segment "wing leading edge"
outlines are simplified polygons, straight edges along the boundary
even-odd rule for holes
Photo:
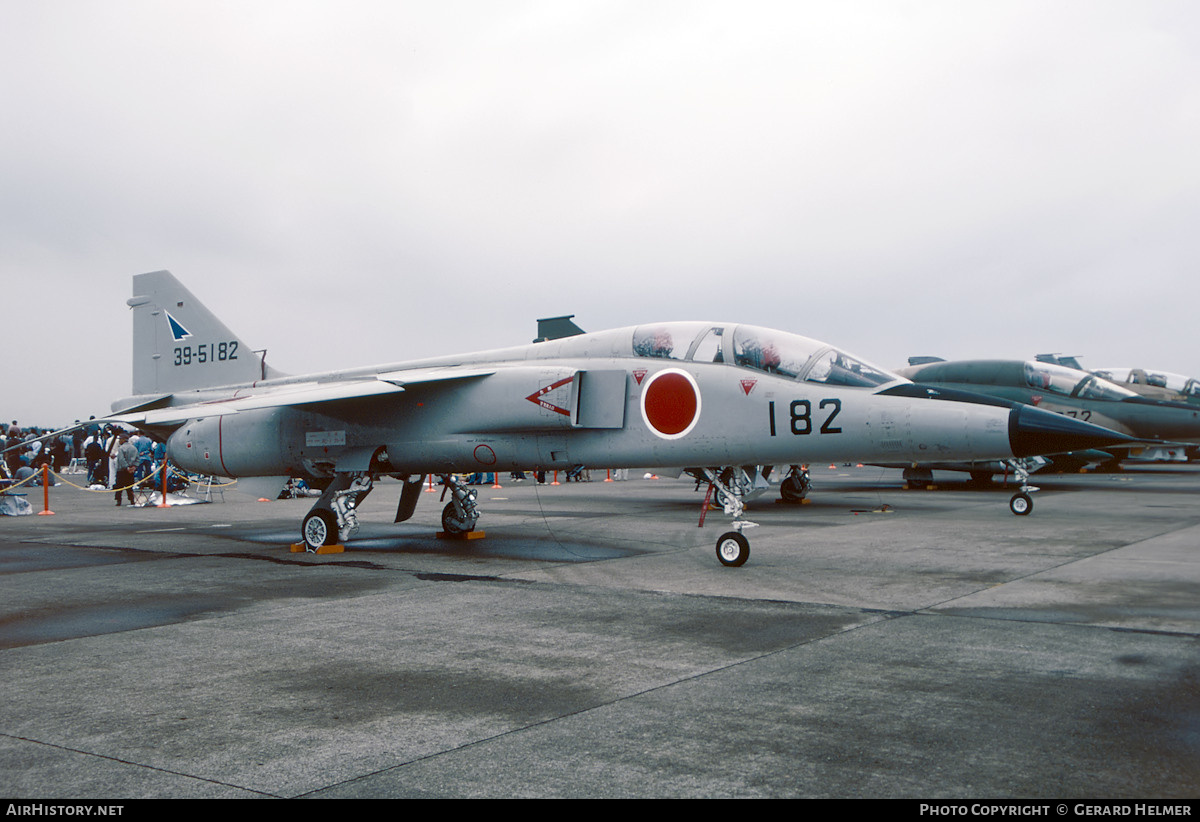
[[[323,403],[398,394],[404,392],[406,386],[481,378],[495,373],[494,369],[435,368],[396,371],[378,374],[371,378],[322,383],[310,382],[265,385],[239,389],[231,396],[158,408],[131,411],[110,416],[109,420],[137,425],[158,426],[181,425],[190,419],[227,415],[255,409],[318,405]]]

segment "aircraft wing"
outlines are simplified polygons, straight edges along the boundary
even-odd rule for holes
[[[7,446],[0,450],[0,455],[5,454],[11,451],[26,449],[35,442],[43,442],[51,441],[59,437],[98,422],[97,420],[88,420],[87,422],[79,423],[51,432],[45,433],[39,436],[27,440],[23,439],[15,443],[6,445]]]
[[[230,397],[158,408],[150,408],[111,415],[104,421],[116,421],[135,425],[162,426],[178,425],[195,418],[227,415],[255,409],[306,405],[402,393],[407,385],[478,378],[495,373],[494,369],[472,370],[452,368],[411,369],[382,373],[368,377],[330,382],[307,382],[239,389]]]
[[[496,373],[496,368],[478,369],[466,369],[455,367],[410,369],[381,373],[376,375],[376,379],[401,387],[407,385],[484,377]]]

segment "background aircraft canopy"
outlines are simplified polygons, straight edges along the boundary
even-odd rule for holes
[[[908,382],[897,374],[875,366],[819,341],[780,331],[748,325],[725,326],[708,323],[681,322],[642,326],[633,331],[633,349],[637,356],[701,362],[731,363],[738,366],[810,382],[859,387],[874,387],[898,381]]]
[[[1102,378],[1077,370],[1039,361],[1028,361],[1023,365],[1026,384],[1030,387],[1076,398],[1116,401],[1137,397],[1136,394]]]
[[[1200,381],[1180,374],[1159,371],[1147,372],[1141,369],[1127,368],[1106,368],[1092,371],[1098,376],[1116,383],[1140,384],[1163,388],[1186,395],[1200,397]]]

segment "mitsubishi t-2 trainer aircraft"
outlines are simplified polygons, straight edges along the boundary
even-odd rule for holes
[[[1085,371],[1103,379],[1117,384],[1124,388],[1149,399],[1200,405],[1200,379],[1165,371],[1123,367],[1116,368],[1084,369],[1077,357],[1058,354],[1038,354],[1035,361],[1054,364]]]
[[[1200,408],[1200,379],[1166,371],[1124,367],[1110,367],[1085,370],[1076,357],[1057,354],[1038,354],[1035,360],[1090,372],[1097,377],[1108,381],[1149,400],[1190,405]],[[1139,459],[1159,461],[1191,461],[1200,456],[1200,446],[1194,438],[1190,443],[1162,443],[1146,448],[1137,455]]]
[[[811,461],[957,459],[1005,459],[1112,443],[1123,435],[1026,406],[924,388],[816,340],[754,326],[703,322],[663,323],[585,334],[491,351],[300,376],[280,375],[210,312],[167,270],[133,277],[133,397],[114,403],[113,419],[138,426],[166,440],[168,459],[188,471],[234,477],[303,477],[325,489],[300,526],[309,550],[349,537],[358,528],[355,509],[381,475],[403,481],[396,523],[412,517],[426,476],[437,476],[451,494],[441,519],[447,533],[473,531],[479,516],[474,492],[454,475],[458,472],[594,467],[699,468],[722,495],[734,528],[717,539],[717,557],[727,566],[744,564],[749,552],[739,484],[727,478],[756,465],[798,466]]]
[[[934,357],[910,358],[911,366],[897,372],[923,384],[979,393],[1032,405],[1129,435],[1131,439],[1124,445],[1112,443],[1115,447],[1098,447],[1105,463],[1114,466],[1135,447],[1139,449],[1149,444],[1176,443],[1200,443],[1200,405],[1143,397],[1098,375],[1040,358],[1036,360],[981,360],[947,361]],[[1071,455],[1055,456],[1055,462],[1066,467],[1074,465]]]

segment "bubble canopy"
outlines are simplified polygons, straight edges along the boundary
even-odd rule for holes
[[[1088,399],[1118,401],[1136,397],[1134,393],[1107,380],[1088,373],[1057,365],[1042,362],[1028,361],[1024,364],[1024,374],[1026,385],[1036,389],[1042,389],[1067,396]]]
[[[1120,385],[1130,384],[1151,386],[1162,388],[1192,397],[1200,397],[1200,380],[1176,373],[1159,371],[1147,372],[1141,369],[1131,368],[1109,368],[1093,370],[1093,373],[1098,377],[1109,380]]]
[[[639,326],[633,332],[633,351],[636,356],[668,360],[728,364],[797,380],[840,386],[875,387],[894,382],[908,382],[903,378],[819,341],[786,332],[749,325],[729,325],[694,322],[679,322]]]

